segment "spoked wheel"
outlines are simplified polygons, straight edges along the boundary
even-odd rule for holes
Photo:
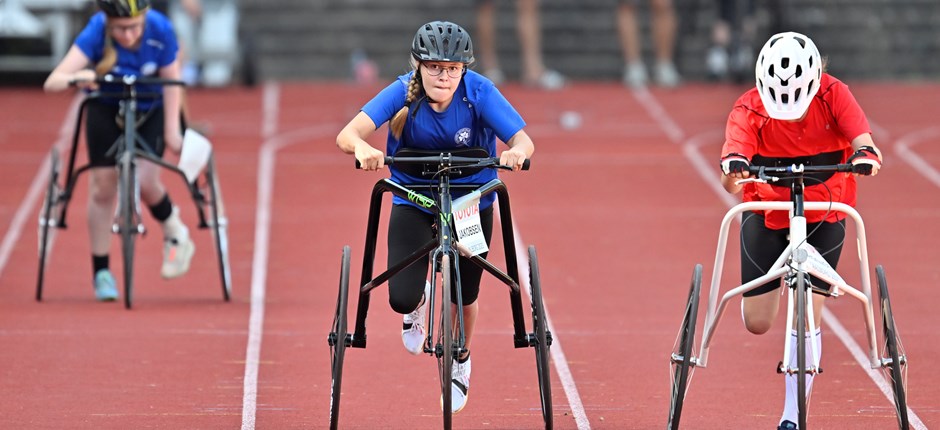
[[[884,269],[880,264],[876,269],[882,315],[884,342],[882,353],[882,362],[881,366],[886,378],[891,384],[894,396],[894,403],[900,429],[905,430],[909,429],[909,421],[907,411],[905,386],[907,371],[906,355],[897,332],[890,301]]]
[[[683,319],[670,360],[672,369],[671,400],[669,416],[667,427],[673,430],[678,429],[684,400],[692,373],[696,364],[693,355],[693,346],[702,276],[702,264],[697,264],[693,271],[689,296]]]
[[[796,281],[796,325],[797,341],[796,343],[797,375],[798,429],[806,429],[807,413],[806,378],[807,369],[806,362],[806,342],[800,338],[805,338],[806,330],[806,310],[808,298],[806,280],[804,276],[798,275]]]
[[[537,255],[535,246],[530,246],[528,250],[530,283],[531,290],[532,312],[534,337],[530,343],[535,348],[537,369],[543,418],[546,430],[551,430],[553,426],[553,417],[551,391],[551,383],[549,361],[549,348],[551,344],[551,335],[548,329],[542,295]]]
[[[118,229],[121,236],[124,280],[124,303],[126,309],[130,309],[132,305],[133,277],[133,270],[136,234],[138,234],[137,199],[136,167],[128,156],[122,163],[122,168],[120,174],[119,195],[120,201],[119,220],[120,224]]]
[[[441,283],[442,287],[441,302],[441,323],[438,335],[438,344],[439,348],[436,352],[438,363],[442,395],[441,404],[443,415],[443,426],[444,430],[450,430],[452,425],[452,396],[453,364],[455,359],[454,348],[453,318],[450,299],[452,286],[452,280],[450,254],[441,257]]]
[[[209,203],[211,214],[211,224],[216,247],[222,285],[224,301],[229,301],[231,294],[231,275],[229,262],[227,232],[227,219],[225,216],[224,206],[222,197],[221,186],[214,163],[214,156],[210,156],[206,177],[209,195]]]
[[[330,423],[330,430],[338,429],[343,363],[346,349],[350,343],[347,337],[347,309],[349,286],[350,254],[350,246],[344,246],[342,253],[341,271],[337,304],[332,330],[327,338],[330,346],[331,356],[332,383],[331,388]]]
[[[54,233],[52,229],[58,227],[59,216],[61,212],[59,202],[59,198],[61,191],[57,183],[59,172],[60,174],[60,159],[57,151],[54,148],[50,156],[50,165],[49,180],[47,185],[42,208],[39,219],[38,232],[39,243],[38,250],[38,255],[39,259],[36,296],[36,300],[41,302],[42,298],[44,276],[44,272],[48,255],[51,250],[51,244]]]

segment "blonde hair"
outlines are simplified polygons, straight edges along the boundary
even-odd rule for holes
[[[396,139],[400,140],[407,118],[410,108],[411,103],[417,100],[423,89],[421,81],[419,67],[421,63],[416,63],[414,73],[408,85],[405,106],[396,113],[389,123],[389,126],[392,134]]]
[[[106,32],[105,41],[102,59],[95,65],[95,72],[98,77],[102,76],[108,73],[113,68],[117,61],[117,53],[113,39],[110,33],[110,28],[106,28]]]

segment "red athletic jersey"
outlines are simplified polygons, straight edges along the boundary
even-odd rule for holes
[[[820,89],[809,106],[807,114],[803,120],[793,122],[771,119],[766,111],[755,87],[738,98],[727,122],[725,142],[721,151],[722,156],[737,152],[752,161],[755,155],[772,158],[804,157],[843,150],[842,163],[853,153],[851,141],[864,133],[872,133],[866,116],[845,84],[824,72],[820,82]],[[821,184],[812,185],[808,180],[805,189],[805,201],[830,201],[830,193],[832,202],[841,202],[854,207],[856,200],[856,183],[854,175],[843,173],[837,173],[825,181],[828,190]],[[773,186],[768,184],[748,183],[743,187],[743,201],[789,201],[789,187]],[[773,229],[781,229],[790,226],[787,211],[765,211],[766,227]],[[806,212],[807,222],[820,222],[825,212]],[[830,213],[825,221],[834,222],[846,217],[842,213]]]

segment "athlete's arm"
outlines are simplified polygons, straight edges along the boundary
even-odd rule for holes
[[[511,149],[502,152],[500,155],[500,164],[506,166],[511,166],[515,172],[521,169],[525,160],[531,157],[535,150],[534,143],[524,130],[520,130],[514,135],[506,143]]]
[[[98,85],[92,81],[95,79],[95,71],[86,68],[90,63],[89,58],[76,45],[72,45],[66,55],[49,75],[44,83],[43,89],[47,92],[57,92],[62,91],[68,88],[70,84],[74,82],[77,87],[95,89]]]
[[[365,140],[375,131],[377,127],[369,116],[365,113],[361,111],[340,131],[336,139],[336,143],[340,150],[348,154],[355,154],[356,159],[360,162],[362,170],[377,170],[384,167],[384,153],[368,144]]]

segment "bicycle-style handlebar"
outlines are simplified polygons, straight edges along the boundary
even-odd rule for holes
[[[437,163],[442,168],[494,168],[508,170],[512,170],[512,167],[499,164],[500,160],[498,157],[473,157],[453,156],[447,153],[442,153],[441,155],[414,157],[404,157],[384,156],[385,165],[392,165],[396,164],[405,165]],[[525,159],[521,170],[529,170],[530,166],[530,159]],[[355,166],[357,170],[361,168],[360,160],[355,160]]]
[[[91,80],[77,79],[73,79],[69,81],[69,86],[74,86],[81,82],[94,82],[100,84],[121,84],[125,86],[142,85],[171,85],[186,86],[185,82],[181,80],[176,80],[157,77],[142,77],[131,75],[116,76],[118,75],[107,74]]]
[[[852,173],[859,173],[856,166],[852,164],[846,163],[845,164],[825,165],[797,165],[795,164],[787,166],[758,166],[752,165],[748,166],[748,172],[753,175],[756,175],[758,181],[774,182],[783,178],[774,175],[779,175],[783,177],[801,177],[807,174],[818,173],[831,173],[835,172]]]

